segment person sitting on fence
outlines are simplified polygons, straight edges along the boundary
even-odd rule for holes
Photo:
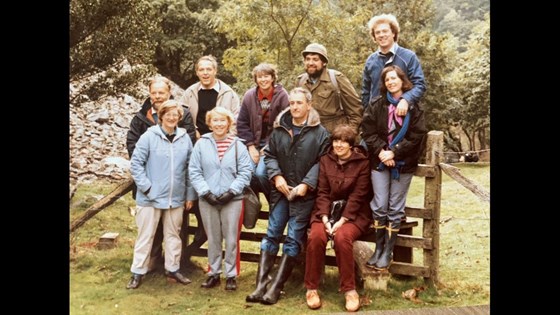
[[[274,183],[271,191],[267,234],[261,242],[260,260],[257,272],[256,283],[256,290],[245,298],[247,302],[260,302],[264,304],[276,304],[285,283],[291,274],[296,261],[305,241],[307,228],[317,192],[316,187],[319,174],[319,158],[325,153],[330,142],[328,131],[321,125],[318,112],[311,107],[312,95],[307,89],[297,87],[291,90],[289,94],[289,107],[277,116],[269,142],[264,151],[268,176]],[[286,224],[288,228],[283,247],[283,254],[276,274],[272,280],[269,275],[273,267]]]
[[[344,124],[336,127],[331,135],[332,143],[327,154],[321,157],[317,190],[317,195],[311,216],[310,223],[311,227],[307,242],[305,274],[304,280],[307,290],[306,297],[308,308],[315,309],[321,307],[321,301],[317,292],[325,260],[326,249],[329,238],[332,238],[339,273],[340,291],[345,294],[347,311],[357,311],[360,305],[359,296],[355,289],[355,274],[353,254],[353,242],[366,232],[373,216],[367,202],[373,198],[370,177],[370,165],[367,153],[363,147],[354,145],[357,134],[353,128]]]
[[[150,255],[159,220],[163,221],[163,233],[166,275],[171,279],[185,285],[192,281],[179,273],[182,244],[179,234],[183,219],[183,210],[189,211],[192,207],[196,194],[190,183],[187,168],[193,146],[192,142],[185,129],[178,127],[178,123],[182,120],[184,113],[183,107],[177,101],[169,100],[159,106],[157,113],[159,117],[157,125],[149,127],[147,131],[141,135],[132,154],[130,170],[132,176],[137,187],[136,202],[139,208],[135,216],[135,220],[138,227],[138,235],[135,243],[133,260],[131,268],[132,276],[126,289],[135,289],[139,287],[143,276],[148,272]]]
[[[405,208],[406,198],[413,175],[416,170],[425,142],[427,131],[424,120],[424,114],[419,105],[411,108],[404,118],[395,114],[396,106],[404,92],[412,89],[412,84],[400,67],[392,65],[383,69],[381,76],[381,95],[373,99],[370,105],[366,109],[362,125],[362,137],[367,145],[372,170],[371,178],[374,196],[370,203],[373,214],[376,244],[374,253],[365,266],[379,270],[386,270],[391,266],[393,250],[402,219],[405,214]]]
[[[252,73],[253,79],[258,86],[248,89],[243,98],[241,107],[237,121],[237,128],[238,136],[244,140],[254,164],[254,173],[251,182],[251,187],[255,193],[262,192],[269,203],[271,184],[266,173],[266,167],[264,161],[264,148],[267,143],[273,128],[273,123],[280,112],[289,106],[288,93],[284,87],[279,83],[277,83],[277,77],[276,66],[268,63],[261,63],[254,68]]]
[[[202,135],[196,143],[194,147],[189,166],[189,174],[193,186],[200,197],[199,202],[200,212],[204,228],[208,238],[208,260],[209,268],[207,280],[200,286],[204,288],[212,288],[220,284],[220,275],[222,271],[222,242],[225,238],[225,258],[226,290],[237,290],[236,278],[237,274],[236,259],[238,251],[238,238],[241,230],[240,221],[242,206],[242,193],[245,187],[249,185],[252,173],[252,167],[249,154],[245,146],[238,137],[230,134],[234,121],[233,113],[224,107],[215,107],[206,113],[206,123],[211,132]]]

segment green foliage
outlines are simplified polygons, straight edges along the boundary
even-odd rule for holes
[[[489,13],[490,5],[490,0],[464,0],[460,1],[450,0],[434,0],[436,15],[434,22],[434,30],[440,33],[449,32],[458,38],[460,44],[458,48],[460,52],[464,52],[466,48],[466,44],[472,31],[477,24],[483,20],[486,13]]]
[[[448,131],[449,126],[459,126],[468,134],[472,150],[478,141],[484,149],[489,139],[489,17],[482,21],[489,7],[489,0],[420,0],[408,1],[386,0],[327,1],[311,0],[212,0],[206,1],[184,0],[71,0],[70,13],[70,82],[73,86],[71,102],[83,93],[93,100],[108,95],[130,94],[140,96],[130,88],[156,71],[170,78],[183,88],[197,81],[193,64],[201,55],[210,54],[216,56],[220,65],[218,76],[233,87],[241,95],[254,84],[251,75],[252,68],[263,61],[278,65],[279,82],[290,90],[295,84],[296,76],[304,72],[301,52],[310,42],[320,42],[327,48],[330,61],[328,67],[343,72],[360,94],[363,68],[366,58],[378,48],[370,37],[366,24],[372,16],[383,13],[394,14],[401,25],[398,44],[416,52],[421,61],[427,83],[427,91],[422,102],[427,116],[428,128]],[[447,148],[458,148],[452,137],[448,136]]]
[[[95,100],[105,95],[115,95],[125,92],[143,76],[152,71],[151,67],[132,67],[123,72],[121,68],[126,65],[149,64],[153,54],[150,44],[150,37],[157,29],[151,21],[157,20],[148,0],[101,0],[97,1],[81,0],[71,0],[70,7],[70,68],[69,79],[71,83],[90,78],[84,85],[79,86],[79,93],[88,95],[90,99]]]
[[[154,0],[153,2],[161,16],[161,28],[162,32],[157,34],[154,39],[156,43],[154,64],[157,68],[159,73],[169,78],[184,89],[198,80],[194,70],[195,63],[199,57],[210,54],[216,57],[220,64],[224,50],[232,45],[224,35],[216,33],[209,21],[221,3],[217,0],[205,1],[165,0]],[[227,83],[234,83],[236,79],[220,67],[218,76]]]
[[[313,1],[287,0],[283,1],[235,0],[225,1],[214,17],[213,22],[217,30],[236,42],[236,46],[225,51],[223,61],[224,65],[238,79],[237,90],[243,91],[254,85],[250,76],[251,69],[262,61],[278,64],[279,82],[289,89],[294,86],[296,76],[303,72],[301,51],[311,42],[319,42],[325,45],[329,53],[329,67],[342,71],[358,86],[360,79],[362,66],[355,60],[363,60],[365,45],[356,45],[357,41],[364,42],[365,23],[369,15],[364,5],[353,5],[350,12],[338,5],[338,1]],[[356,4],[364,4],[368,1],[357,1]]]
[[[459,125],[466,134],[469,140],[469,150],[475,150],[475,137],[480,143],[481,149],[485,149],[489,141],[490,113],[490,26],[489,15],[487,14],[484,21],[480,22],[473,31],[469,40],[466,51],[460,55],[460,66],[452,75],[454,96],[448,110],[448,115],[451,119],[451,121]]]
[[[454,69],[456,65],[456,58],[455,41],[453,37],[448,34],[443,35],[434,33],[427,30],[423,30],[417,34],[416,38],[411,42],[409,48],[416,52],[420,60],[426,81],[427,90],[421,102],[423,108],[426,112],[426,121],[428,129],[433,130],[445,130],[449,121],[446,110],[449,104],[447,100],[451,97],[453,92],[450,86],[449,75]]]

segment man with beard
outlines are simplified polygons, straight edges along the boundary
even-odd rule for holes
[[[313,107],[320,115],[321,124],[331,133],[337,125],[348,124],[359,134],[358,129],[362,119],[362,113],[363,109],[358,95],[353,86],[347,77],[339,71],[331,69],[327,69],[328,58],[326,49],[323,45],[316,43],[311,43],[302,52],[306,73],[302,74],[298,76],[296,86],[306,87],[312,94],[313,100]]]
[[[150,80],[148,84],[149,92],[149,96],[143,104],[141,109],[136,114],[131,121],[129,130],[127,133],[126,147],[130,158],[131,158],[137,142],[142,134],[146,132],[148,128],[157,124],[158,120],[157,111],[161,105],[166,101],[173,98],[171,94],[171,84],[168,78],[162,77],[157,77]],[[163,239],[163,225],[160,219],[154,238],[151,252],[150,254],[149,271],[156,269],[158,265],[163,265],[162,245]],[[193,144],[195,141],[195,125],[188,109],[183,104],[184,113],[183,117],[178,123],[178,127],[185,128]],[[181,237],[183,244],[187,244],[188,236],[185,232],[181,232]],[[186,227],[188,223],[188,212],[185,212],[186,219],[183,226],[182,231],[186,231]],[[134,200],[136,196],[136,185],[133,184],[132,194]]]

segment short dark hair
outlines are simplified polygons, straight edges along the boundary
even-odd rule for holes
[[[333,131],[331,135],[331,141],[340,140],[349,143],[351,147],[352,146],[355,145],[355,141],[357,136],[355,129],[350,126],[346,124],[341,124],[343,125],[338,125]]]
[[[276,66],[272,64],[266,63],[261,63],[254,68],[252,72],[254,82],[257,83],[257,76],[260,74],[271,75],[272,77],[273,83],[276,83],[277,79]]]
[[[395,71],[398,77],[403,81],[402,90],[404,92],[405,92],[412,89],[413,85],[411,81],[410,81],[405,73],[399,66],[394,65],[390,65],[386,67],[382,70],[382,71],[380,83],[380,87],[381,95],[385,95],[388,91],[386,86],[385,83],[385,79],[387,75],[387,73],[391,71]]]

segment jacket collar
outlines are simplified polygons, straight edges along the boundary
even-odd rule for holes
[[[282,126],[282,127],[287,128],[288,128],[288,124],[286,123],[287,121],[292,119],[291,113],[290,112],[289,107],[285,109],[277,116],[273,126],[274,128]],[[312,126],[310,127],[316,126],[320,124],[320,116],[318,112],[312,107],[308,115],[307,122],[307,126]]]

